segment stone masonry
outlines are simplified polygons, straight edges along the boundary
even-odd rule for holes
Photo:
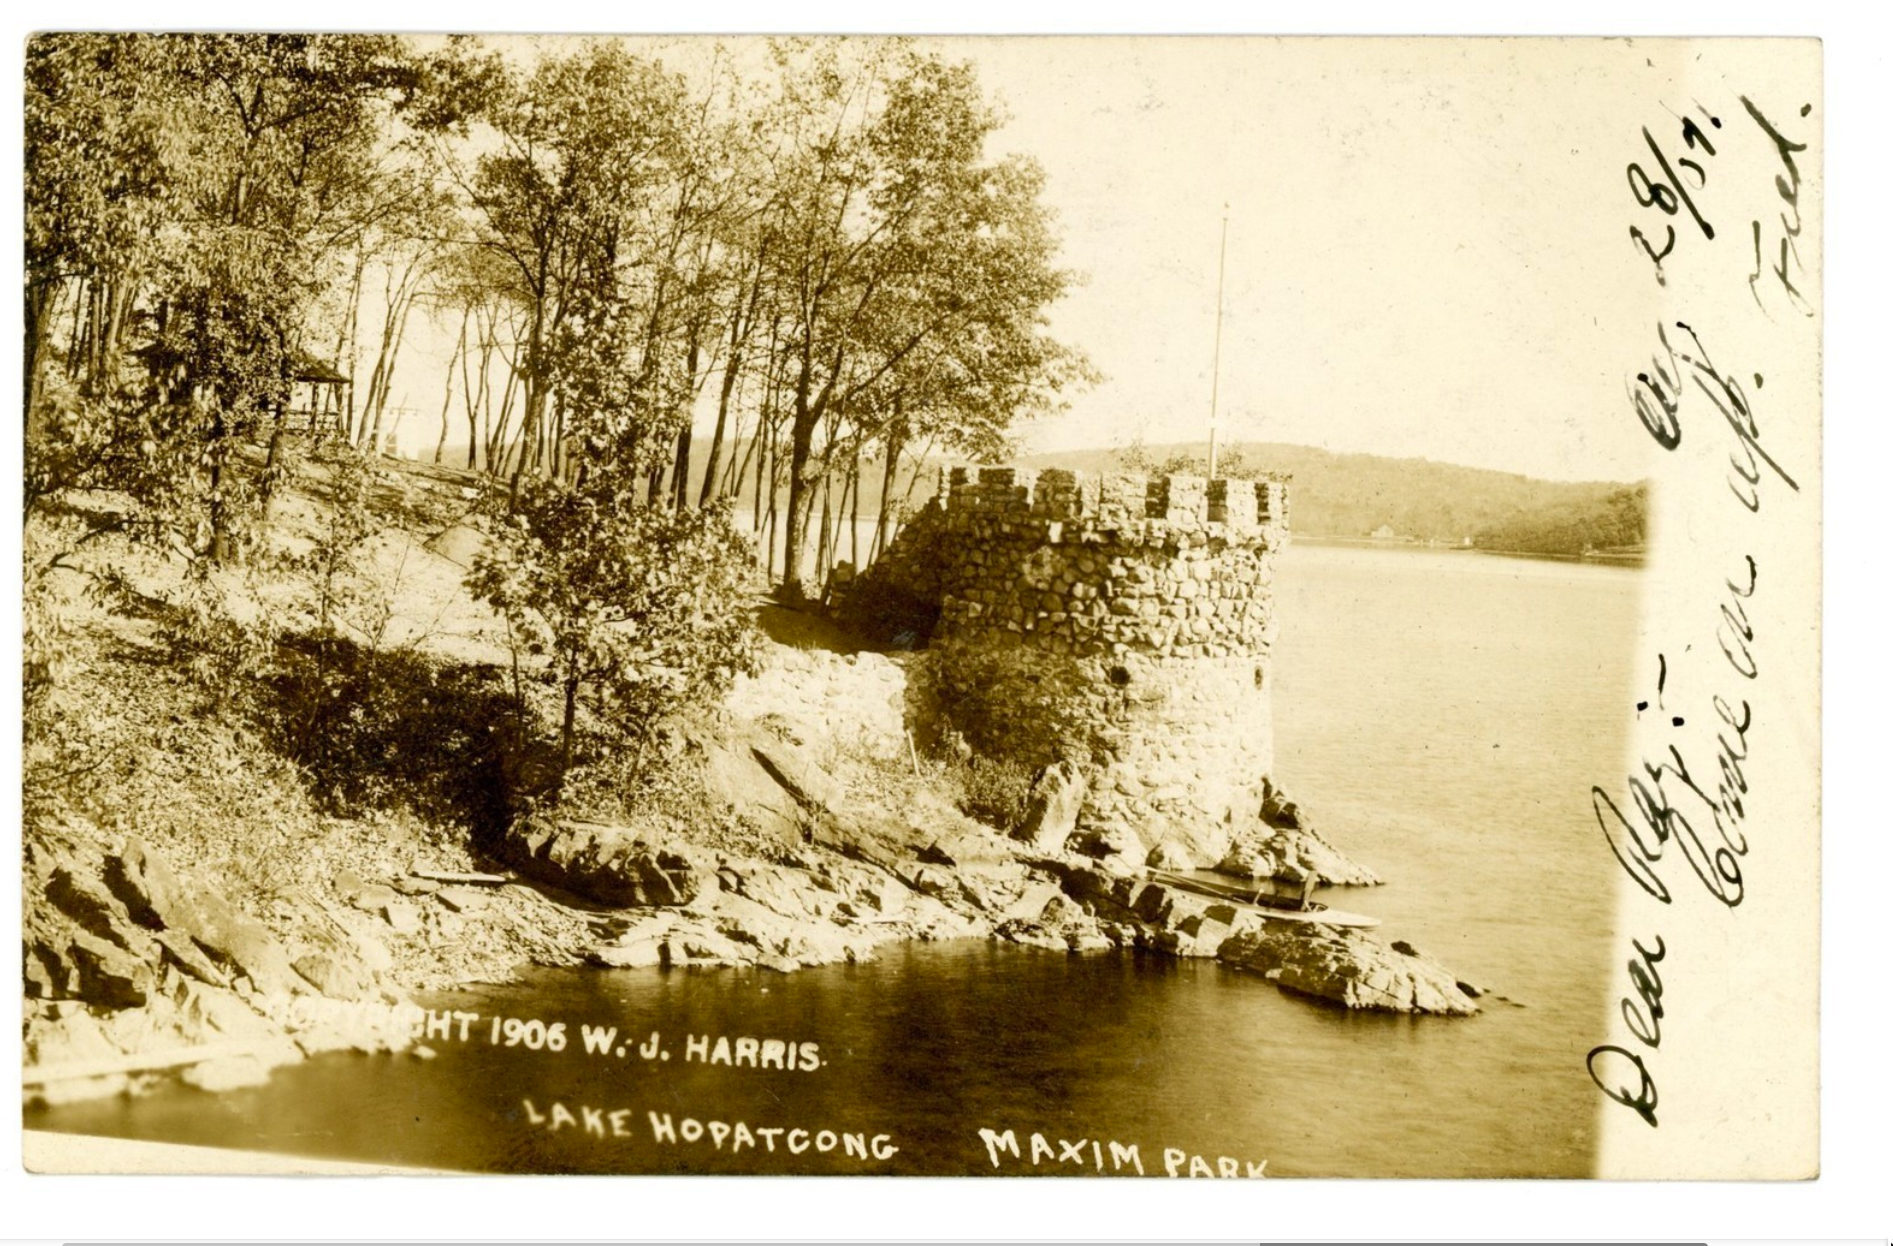
[[[990,468],[944,472],[939,491],[875,565],[858,577],[842,566],[830,586],[830,608],[843,622],[900,644],[931,640],[929,661],[943,713],[977,751],[1038,767],[1068,760],[1086,781],[1078,830],[1106,843],[1214,864],[1260,805],[1273,754],[1269,658],[1276,627],[1272,601],[1272,558],[1287,542],[1286,484],[1282,479],[1232,480]]]

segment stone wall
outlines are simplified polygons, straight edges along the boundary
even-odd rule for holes
[[[1272,557],[1287,541],[1286,484],[1280,478],[1248,481],[988,468],[945,472],[939,492],[878,563],[859,577],[844,567],[830,584],[830,608],[844,624],[885,635],[888,603],[905,603],[904,628],[933,610],[929,665],[940,710],[977,750],[1039,766],[1063,759],[1075,762],[1088,783],[1079,830],[1149,851],[1168,841],[1197,863],[1214,864],[1235,828],[1255,814],[1272,762],[1269,655],[1276,628],[1272,598]]]

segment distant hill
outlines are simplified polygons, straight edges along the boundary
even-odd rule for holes
[[[1559,555],[1604,554],[1634,556],[1642,550],[1646,530],[1647,486],[1640,482],[1560,482],[1421,459],[1342,453],[1281,443],[1240,442],[1219,451],[1219,474],[1239,476],[1268,472],[1292,475],[1291,526],[1300,536],[1394,541]],[[1088,449],[1026,456],[1017,460],[1022,466],[1063,468],[1090,472],[1137,471],[1206,472],[1207,443],[1196,442],[1118,449]],[[903,471],[895,489],[918,504],[932,492],[935,463],[930,461],[917,472]],[[872,517],[878,506],[882,483],[878,467],[869,468],[862,483],[861,513]],[[692,498],[705,464],[701,443],[692,461]],[[753,486],[746,475],[740,495],[745,512],[753,503]],[[463,443],[449,448],[446,463],[465,464]],[[740,459],[746,446],[740,442],[728,451]]]
[[[1294,532],[1313,537],[1370,538],[1525,552],[1577,555],[1589,552],[1636,551],[1646,539],[1647,487],[1644,483],[1547,481],[1516,474],[1418,459],[1342,453],[1279,443],[1241,442],[1219,451],[1219,474],[1238,476],[1266,472],[1292,475],[1290,514]],[[1036,455],[1021,459],[1023,465],[1090,471],[1206,471],[1207,443],[1199,442],[1119,449],[1095,449]]]

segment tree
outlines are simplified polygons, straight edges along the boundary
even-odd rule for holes
[[[76,284],[84,315],[67,348],[68,366],[85,374],[88,396],[102,396],[118,383],[118,350],[127,325],[140,316],[155,386],[127,408],[135,446],[175,435],[197,452],[172,458],[189,488],[168,492],[200,506],[207,516],[207,549],[222,557],[231,551],[234,488],[224,479],[229,439],[248,422],[281,407],[311,306],[330,275],[327,266],[357,229],[374,154],[395,110],[410,98],[418,80],[402,40],[382,35],[39,35],[29,52],[28,413],[48,336],[47,312],[62,284]]]
[[[654,63],[631,55],[615,42],[594,41],[572,54],[547,56],[528,72],[511,74],[493,88],[480,115],[495,142],[458,179],[477,223],[476,245],[500,260],[507,295],[524,311],[520,365],[527,450],[514,472],[516,478],[535,467],[553,469],[564,435],[555,424],[554,397],[577,419],[604,421],[609,426],[587,429],[593,452],[649,452],[634,428],[621,425],[626,412],[644,415],[663,409],[655,359],[635,351],[649,316],[638,315],[638,294],[661,306],[664,274],[653,265],[648,215],[675,141],[680,83]]]
[[[732,524],[728,506],[681,510],[639,502],[635,480],[580,491],[554,481],[525,481],[489,552],[478,557],[468,579],[470,591],[505,616],[517,651],[545,658],[547,676],[560,690],[559,782],[572,765],[580,699],[588,694],[593,718],[607,734],[642,744],[653,726],[669,715],[706,704],[724,693],[737,673],[754,668],[757,642],[749,611],[748,587],[755,570],[747,542]]]
[[[26,52],[25,149],[25,296],[23,368],[29,508],[37,496],[79,482],[110,447],[114,413],[106,403],[115,383],[120,344],[142,281],[161,245],[171,210],[165,161],[169,144],[166,120],[178,95],[150,39],[102,34],[35,35]],[[62,381],[48,394],[44,382],[55,359],[57,327],[70,307]]]
[[[917,52],[903,43],[876,43],[851,63],[834,44],[783,50],[782,123],[793,147],[779,163],[770,219],[770,265],[781,321],[782,366],[776,369],[789,442],[785,593],[802,597],[802,565],[814,493],[870,438],[891,436],[896,452],[918,421],[977,440],[1017,418],[1021,402],[1082,375],[1083,363],[1045,338],[1043,312],[1070,285],[1071,275],[1053,267],[1054,239],[1037,168],[1024,159],[987,160],[983,147],[1001,119],[985,102],[972,67]]]

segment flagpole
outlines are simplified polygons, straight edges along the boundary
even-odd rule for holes
[[[1229,216],[1229,205],[1225,202],[1219,256],[1215,331],[1212,372],[1212,386],[1210,412],[1210,432],[1208,462],[1208,478],[1215,479],[1217,469],[1219,422],[1218,408],[1220,364],[1220,350],[1224,297],[1224,284]]]

